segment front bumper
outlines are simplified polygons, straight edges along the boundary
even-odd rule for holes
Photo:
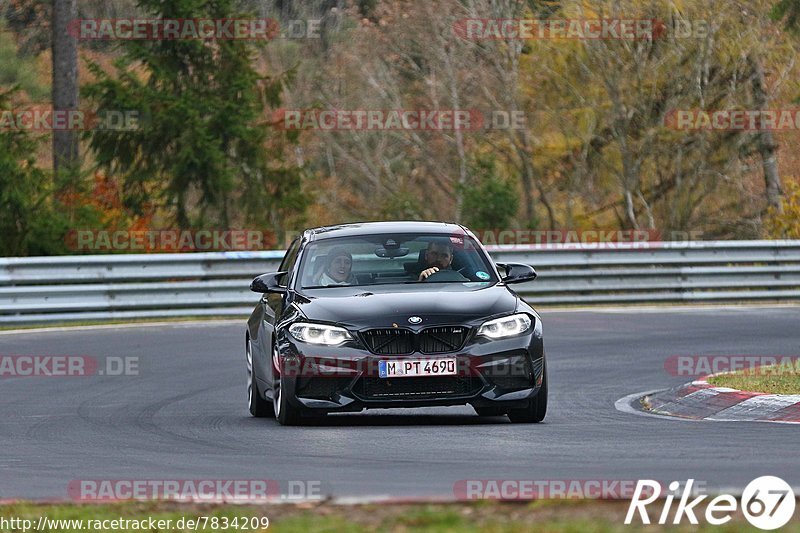
[[[283,392],[291,403],[306,412],[354,412],[369,408],[387,408],[462,405],[469,404],[475,407],[515,408],[524,407],[540,390],[544,369],[544,354],[542,338],[535,329],[527,334],[507,339],[493,340],[471,336],[460,351],[427,355],[416,353],[405,355],[377,355],[367,350],[357,342],[341,347],[316,346],[299,342],[287,334],[279,334],[280,364]],[[457,374],[453,376],[436,376],[385,378],[378,377],[378,361],[456,357]]]

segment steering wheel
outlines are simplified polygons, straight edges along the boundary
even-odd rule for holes
[[[441,281],[466,282],[470,281],[470,280],[458,272],[451,270],[440,270],[435,272],[423,280],[424,282],[434,281],[443,282]]]

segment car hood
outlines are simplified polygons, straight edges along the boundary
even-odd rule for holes
[[[304,290],[294,303],[309,320],[314,320],[337,323],[358,329],[370,327],[394,327],[401,326],[415,329],[442,324],[465,323],[490,317],[515,312],[518,298],[503,285],[489,285],[482,283],[460,284],[432,284],[394,285],[390,288],[377,286],[343,287]],[[411,316],[420,317],[423,321],[416,325],[408,322]]]

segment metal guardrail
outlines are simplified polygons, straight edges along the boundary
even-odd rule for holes
[[[716,241],[683,243],[663,242],[613,244],[595,248],[589,245],[490,246],[489,250],[496,262],[520,262],[533,265],[540,275],[536,281],[515,286],[515,290],[533,304],[612,304],[660,302],[800,301],[800,241]],[[16,258],[0,258],[0,323],[37,323],[187,316],[247,316],[258,298],[248,290],[251,278],[277,268],[284,251],[181,254],[107,255]]]

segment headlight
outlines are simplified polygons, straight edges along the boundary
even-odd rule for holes
[[[523,333],[529,329],[531,325],[531,319],[527,314],[522,313],[491,320],[484,323],[480,326],[477,334],[493,339],[503,338],[518,335]]]
[[[305,343],[333,346],[338,345],[353,338],[346,329],[340,327],[320,324],[300,323],[295,323],[289,327],[290,334],[296,339]]]

